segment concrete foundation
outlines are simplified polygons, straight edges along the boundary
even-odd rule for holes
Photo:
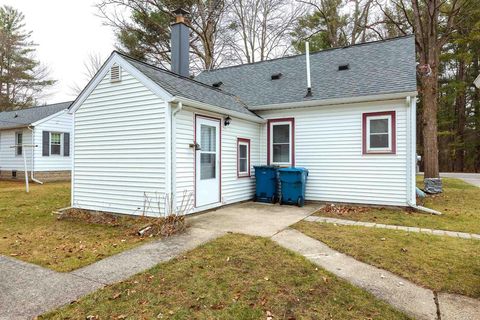
[[[62,171],[47,171],[35,172],[34,175],[35,178],[43,182],[64,181],[69,181],[71,178],[71,170],[64,170]],[[0,170],[0,180],[8,180],[13,181],[17,180],[22,181],[25,179],[23,170]],[[30,180],[31,174],[29,171],[28,175]]]

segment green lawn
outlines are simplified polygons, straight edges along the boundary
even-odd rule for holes
[[[298,255],[284,249],[267,239],[235,234],[230,234],[199,247],[172,261],[157,266],[147,272],[139,274],[126,281],[113,285],[89,295],[75,303],[41,317],[45,319],[84,319],[89,316],[98,319],[264,319],[270,314],[277,319],[407,319],[407,317],[375,298],[370,294],[339,279]]]
[[[423,286],[434,290],[461,294],[480,299],[480,240],[470,240],[392,230],[350,226],[335,226],[337,225],[301,221],[293,227],[307,235],[323,242],[332,248],[347,254],[363,262],[388,270]]]
[[[69,271],[91,263],[134,246],[146,240],[132,234],[131,225],[136,221],[125,219],[125,223],[115,226],[108,226],[75,221],[57,220],[52,211],[70,205],[70,183],[48,183],[44,185],[31,184],[29,195],[24,190],[24,184],[20,182],[14,182],[0,181],[0,253],[43,266],[59,271]]]
[[[316,214],[320,216],[324,216],[361,221],[366,221],[387,224],[410,226],[476,233],[480,235],[480,188],[466,183],[461,180],[444,178],[444,193],[440,195],[428,196],[424,201],[424,206],[440,211],[444,215],[438,216],[424,213],[393,209],[377,208],[371,208],[367,210],[345,212],[339,213],[326,212],[321,209]]]

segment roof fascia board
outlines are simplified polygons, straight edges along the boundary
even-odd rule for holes
[[[26,128],[30,126],[30,124],[19,124],[21,125],[10,127],[8,127],[0,128],[0,131],[14,130],[22,128]]]
[[[296,102],[288,103],[274,104],[253,106],[248,107],[251,111],[260,110],[265,110],[286,109],[295,108],[314,107],[332,105],[366,102],[386,100],[392,100],[401,99],[405,98],[409,96],[417,96],[417,91],[413,91],[409,92],[404,92],[394,93],[375,95],[356,97],[340,98],[319,100],[313,100]]]
[[[237,111],[231,110],[216,106],[197,101],[182,97],[176,95],[171,102],[182,102],[186,106],[188,106],[208,111],[221,114],[228,115],[241,119],[257,123],[266,123],[266,120],[258,116],[249,115]]]
[[[68,112],[68,109],[64,109],[51,115],[36,121],[36,122],[31,123],[29,126],[36,126],[47,121],[52,119],[64,113]]]
[[[146,76],[116,52],[113,52],[94,77],[76,99],[71,106],[68,113],[74,113],[85,101],[97,86],[105,77],[113,64],[117,64],[124,69],[159,97],[167,102],[171,100],[173,96],[153,81]]]

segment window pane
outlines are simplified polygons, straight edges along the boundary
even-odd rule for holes
[[[54,144],[60,144],[61,136],[61,134],[57,133],[52,133],[51,136],[51,143]]]
[[[274,144],[273,147],[273,162],[278,163],[287,163],[289,162],[289,158],[290,148],[289,144]]]
[[[54,155],[60,155],[61,151],[61,146],[57,144],[58,145],[51,145],[51,154]]]
[[[216,128],[212,126],[205,125],[201,125],[201,135],[200,146],[202,151],[216,151]]]
[[[247,145],[239,145],[239,157],[242,159],[246,159],[247,157]]]
[[[22,144],[23,136],[24,135],[20,133],[18,134],[17,135],[17,144]]]
[[[389,119],[374,119],[370,120],[370,133],[388,133],[388,125]]]
[[[373,135],[370,135],[370,148],[387,148],[389,147],[388,134],[377,134]]]
[[[290,141],[290,134],[289,129],[290,125],[289,124],[285,124],[283,125],[273,125],[272,128],[272,132],[273,136],[272,137],[273,143],[289,143]]]
[[[239,162],[239,172],[244,173],[248,172],[247,165],[247,159],[240,159]]]
[[[210,179],[214,179],[216,176],[216,154],[208,154],[202,153],[200,158],[201,166],[200,178],[201,180]]]

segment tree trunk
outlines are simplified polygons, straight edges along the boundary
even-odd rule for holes
[[[432,66],[432,74],[429,76],[424,76],[420,77],[420,81],[422,90],[423,106],[423,141],[425,178],[439,178],[438,146],[437,127],[437,111],[438,107],[437,102],[437,73],[436,66]]]
[[[457,123],[455,143],[455,171],[460,172],[464,172],[465,152],[465,141],[464,137],[465,133],[466,117],[466,99],[465,84],[466,80],[465,65],[465,61],[460,60],[458,64],[457,80],[460,86],[457,91],[455,102],[455,108],[457,119]]]

